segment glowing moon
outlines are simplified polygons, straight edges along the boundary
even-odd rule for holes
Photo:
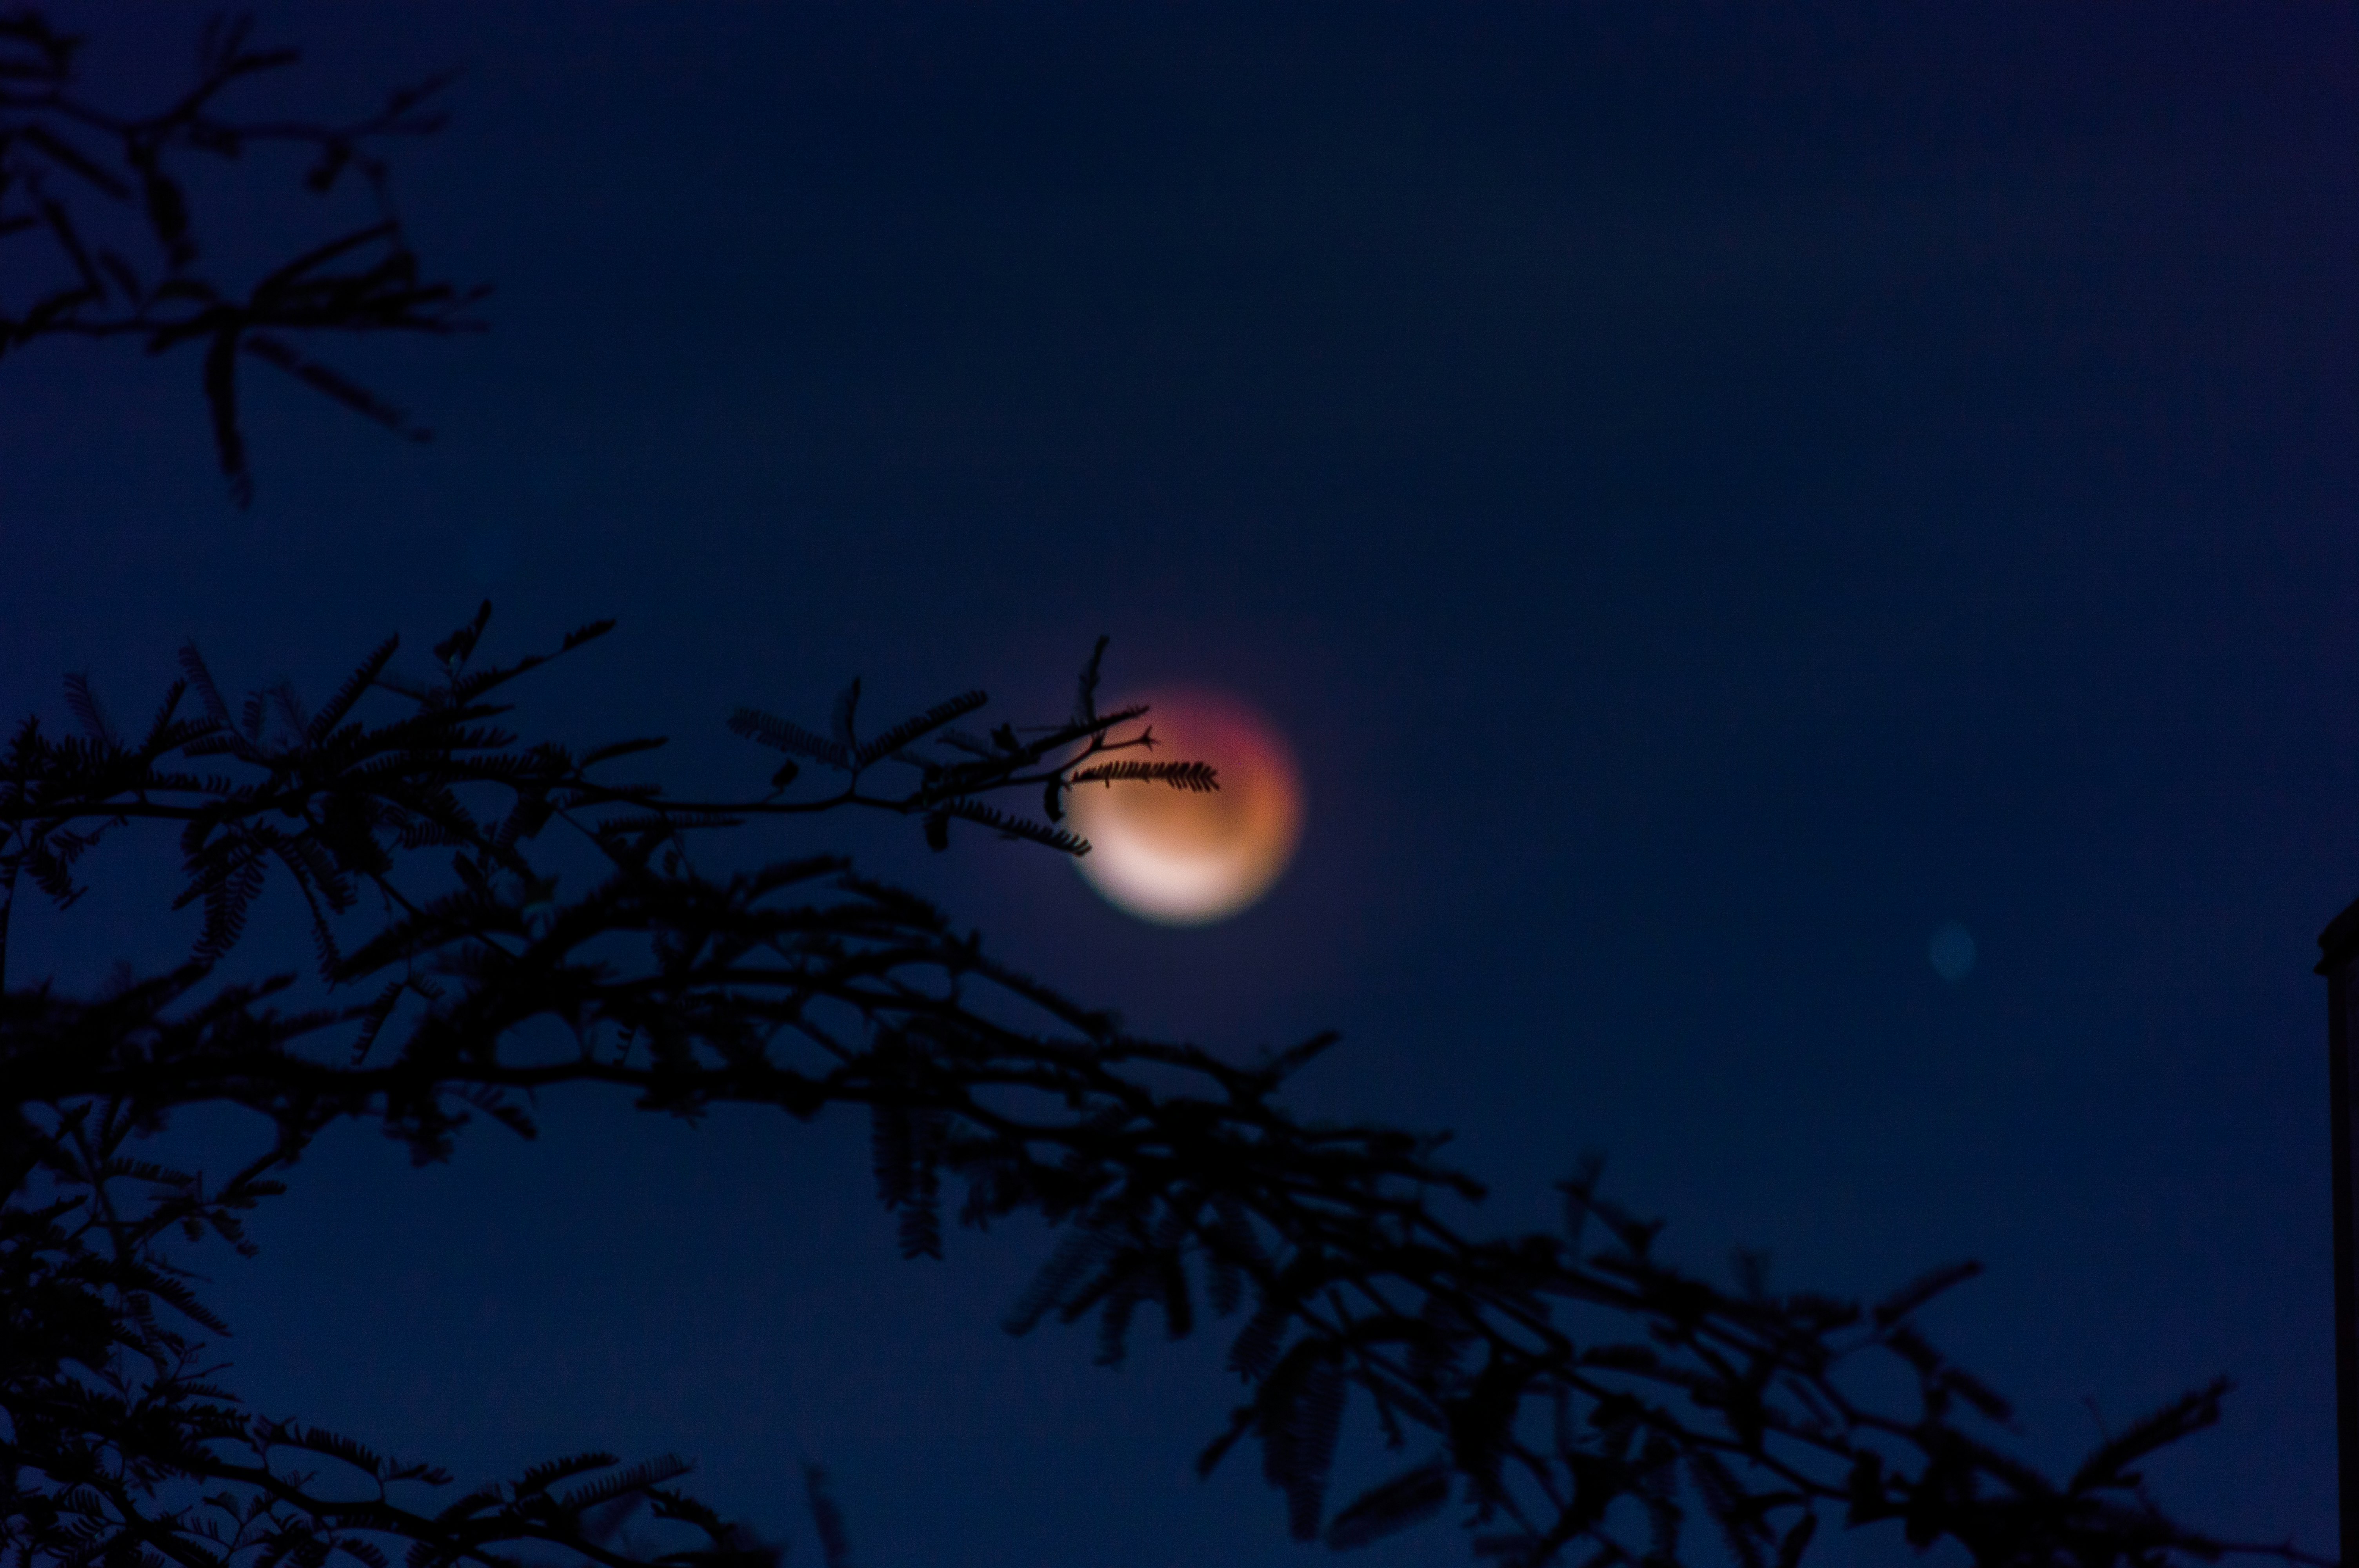
[[[1156,782],[1087,783],[1073,788],[1067,802],[1073,827],[1093,848],[1077,862],[1082,872],[1111,903],[1141,918],[1166,925],[1202,925],[1232,915],[1259,899],[1285,870],[1300,834],[1301,790],[1294,759],[1272,725],[1235,698],[1200,689],[1170,689],[1136,697],[1152,705],[1146,720],[1158,741],[1154,750],[1117,753],[1126,759],[1207,762],[1217,770],[1218,790],[1190,794]]]

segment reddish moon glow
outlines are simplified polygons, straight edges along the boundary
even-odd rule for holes
[[[1154,751],[1119,753],[1138,760],[1202,761],[1216,768],[1219,788],[1211,794],[1189,793],[1152,782],[1088,783],[1073,788],[1067,802],[1073,826],[1093,846],[1078,869],[1111,903],[1144,919],[1166,925],[1203,925],[1235,914],[1259,899],[1285,870],[1300,833],[1302,801],[1299,773],[1288,749],[1267,720],[1234,697],[1205,690],[1180,688],[1128,698],[1152,704],[1146,720],[1158,741]]]

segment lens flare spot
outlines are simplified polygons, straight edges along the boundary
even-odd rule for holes
[[[1953,985],[1962,982],[1973,968],[1977,960],[1977,949],[1973,937],[1962,925],[1951,921],[1938,927],[1931,935],[1928,947],[1928,957],[1932,967],[1941,979]]]

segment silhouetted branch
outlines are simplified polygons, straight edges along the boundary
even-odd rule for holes
[[[202,381],[221,468],[241,504],[251,499],[252,479],[239,413],[238,370],[244,357],[261,361],[408,439],[429,437],[400,409],[295,345],[303,334],[451,333],[481,329],[470,311],[489,291],[424,277],[392,202],[388,168],[379,148],[391,138],[433,134],[444,122],[436,105],[451,78],[440,76],[392,93],[378,112],[342,123],[242,119],[220,107],[239,82],[293,66],[297,51],[254,48],[249,19],[213,22],[201,38],[196,81],[178,99],[143,114],[104,109],[82,94],[78,66],[82,42],[32,10],[0,16],[0,242],[21,241],[0,255],[47,255],[48,276],[17,269],[15,302],[0,297],[0,355],[44,338],[138,339],[151,355],[202,344]],[[288,146],[311,155],[301,188],[322,198],[356,178],[365,186],[375,217],[286,259],[242,288],[202,270],[205,245],[178,171],[190,157],[238,159],[249,147]]]
[[[1657,1231],[1603,1195],[1593,1164],[1566,1182],[1560,1232],[1478,1239],[1440,1211],[1484,1190],[1437,1158],[1442,1140],[1380,1126],[1299,1121],[1277,1097],[1332,1036],[1249,1064],[1147,1038],[995,959],[929,904],[823,854],[708,872],[714,838],[769,817],[853,806],[1055,831],[983,801],[1012,788],[1055,796],[1092,769],[1103,787],[1199,787],[1198,773],[1107,762],[1144,740],[1143,709],[1093,710],[1094,654],[1071,720],[978,739],[951,727],[987,700],[967,693],[861,741],[855,682],[823,730],[741,708],[731,729],[826,769],[828,786],[795,795],[796,774],[741,798],[601,782],[593,771],[658,743],[634,740],[581,753],[502,730],[507,686],[544,659],[478,664],[489,608],[438,646],[436,679],[396,678],[381,644],[312,716],[291,688],[255,693],[234,714],[195,650],[142,740],[118,736],[85,682],[68,688],[82,735],[54,739],[28,719],[0,762],[0,874],[70,902],[90,849],[136,820],[179,823],[185,905],[203,911],[190,963],[84,1000],[22,987],[0,993],[10,1189],[0,1254],[9,1313],[0,1546],[26,1559],[147,1551],[177,1562],[369,1553],[377,1538],[413,1543],[415,1563],[492,1563],[526,1540],[620,1563],[595,1510],[633,1496],[694,1538],[698,1562],[757,1551],[651,1470],[614,1470],[562,1496],[528,1478],[429,1516],[387,1499],[429,1478],[322,1436],[313,1445],[386,1488],[368,1504],[327,1503],[270,1465],[295,1440],[202,1382],[198,1346],[142,1302],[209,1324],[162,1249],[173,1230],[241,1242],[240,1218],[321,1128],[343,1117],[375,1120],[431,1161],[480,1113],[529,1136],[531,1092],[552,1083],[604,1083],[679,1117],[725,1102],[774,1105],[804,1120],[841,1105],[870,1113],[877,1186],[908,1254],[939,1254],[953,1182],[964,1225],[1028,1212],[1064,1227],[1066,1238],[1007,1319],[1010,1329],[1095,1318],[1101,1359],[1118,1360],[1142,1306],[1180,1337],[1212,1315],[1245,1314],[1229,1359],[1250,1390],[1203,1465],[1253,1438],[1298,1537],[1359,1546],[1459,1504],[1484,1554],[1508,1563],[1684,1563],[1697,1510],[1740,1563],[1792,1568],[1821,1528],[1892,1523],[1915,1545],[1954,1540],[1982,1563],[2164,1564],[2247,1552],[2312,1563],[2292,1547],[2225,1542],[2174,1522],[2145,1493],[2136,1465],[2216,1419],[2224,1384],[2195,1390],[2053,1478],[2005,1451],[2006,1402],[1932,1346],[1918,1315],[1973,1269],[1937,1271],[1872,1306],[1769,1288],[1756,1258],[1723,1287],[1658,1258]],[[285,876],[309,901],[326,1003],[288,1010],[293,979],[216,980],[266,879]],[[228,1183],[137,1163],[129,1151],[171,1110],[196,1104],[243,1106],[268,1119],[276,1139]],[[1356,1411],[1423,1455],[1336,1509],[1328,1501],[1340,1433]],[[1904,1368],[1917,1393],[1899,1411],[1862,1400],[1854,1369],[1876,1361]],[[576,1048],[560,1060],[516,1045],[541,1020],[562,1022]],[[242,1523],[163,1499],[221,1482]],[[905,787],[874,788],[867,769],[891,760]]]

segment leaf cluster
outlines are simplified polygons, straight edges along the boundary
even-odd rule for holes
[[[283,684],[231,704],[195,650],[138,741],[119,734],[85,681],[67,686],[78,735],[20,726],[0,766],[0,899],[26,885],[70,904],[102,839],[145,821],[176,825],[197,935],[187,964],[81,999],[45,987],[0,989],[0,1118],[9,1186],[0,1258],[10,1328],[0,1390],[0,1561],[326,1562],[506,1564],[527,1544],[594,1562],[743,1562],[769,1550],[678,1490],[675,1462],[565,1461],[432,1512],[403,1498],[442,1477],[309,1430],[258,1422],[210,1380],[197,1334],[220,1331],[167,1252],[173,1237],[241,1240],[240,1217],[326,1125],[368,1120],[432,1161],[480,1114],[529,1136],[533,1093],[556,1083],[600,1083],[677,1117],[724,1103],[774,1106],[798,1122],[842,1107],[869,1116],[875,1185],[909,1256],[940,1256],[949,1216],[972,1227],[1026,1214],[1058,1226],[1060,1241],[1005,1325],[1093,1324],[1101,1361],[1121,1362],[1147,1309],[1174,1339],[1234,1318],[1227,1361],[1245,1393],[1201,1465],[1254,1444],[1295,1537],[1350,1550],[1456,1509],[1481,1554],[1512,1565],[1689,1563],[1701,1529],[1745,1568],[1794,1568],[1825,1528],[1889,1528],[1919,1548],[1955,1541],[1981,1563],[2163,1566],[2248,1551],[2309,1563],[2291,1547],[2227,1543],[2171,1519],[2140,1477],[2149,1456],[2217,1420],[2223,1385],[2197,1390],[2051,1476],[2008,1452],[2006,1402],[1933,1346],[1920,1314],[1974,1270],[1938,1271],[1871,1304],[1775,1290],[1754,1255],[1717,1282],[1663,1259],[1653,1223],[1611,1203],[1592,1163],[1563,1183],[1564,1223],[1550,1233],[1479,1238],[1451,1217],[1484,1189],[1440,1159],[1443,1140],[1379,1125],[1308,1122],[1281,1104],[1287,1083],[1334,1044],[1327,1034],[1246,1063],[1148,1037],[1002,963],[934,906],[829,854],[723,860],[762,820],[859,808],[912,817],[940,847],[957,820],[1084,853],[1055,823],[1070,789],[1216,786],[1194,763],[1134,764],[1152,738],[1142,709],[1095,707],[1102,641],[1062,720],[967,731],[988,700],[972,692],[864,733],[855,682],[820,727],[740,707],[729,728],[786,762],[741,795],[604,782],[605,765],[661,743],[632,739],[582,752],[511,732],[507,688],[543,659],[479,662],[489,607],[437,646],[433,679],[397,678],[382,643],[315,709]],[[136,1162],[137,1141],[198,1104],[256,1111],[276,1135],[223,1184]],[[272,881],[304,901],[326,1001],[293,1009],[293,975],[232,982],[220,969]],[[1333,1502],[1336,1454],[1354,1418],[1405,1452],[1400,1470]],[[623,1505],[645,1509],[686,1544],[630,1544],[607,1527]],[[1875,1363],[1903,1370],[1914,1397],[1890,1410],[1857,1391]],[[808,1476],[828,1560],[842,1558],[841,1519]],[[332,1461],[368,1484],[324,1492],[300,1466]],[[573,1044],[559,1055],[519,1044],[553,1020]],[[559,841],[598,869],[567,891]],[[993,803],[1009,794],[1042,804],[1038,820]]]
[[[82,93],[79,69],[84,42],[33,9],[0,15],[0,258],[16,260],[14,298],[0,294],[0,355],[46,338],[135,339],[153,356],[190,345],[201,349],[202,384],[220,466],[240,504],[251,501],[252,475],[239,413],[239,367],[248,359],[268,365],[402,437],[423,441],[431,434],[381,395],[311,355],[303,345],[320,334],[445,334],[480,329],[469,309],[488,292],[426,276],[393,204],[383,146],[394,138],[431,134],[443,124],[437,103],[451,79],[440,76],[392,92],[375,113],[335,123],[237,116],[223,106],[236,87],[295,65],[297,51],[255,46],[249,19],[214,20],[200,37],[192,82],[172,101],[140,114],[106,108]],[[233,161],[266,147],[294,148],[309,160],[299,186],[313,199],[358,184],[372,212],[365,222],[322,237],[238,287],[211,270],[183,170],[190,159]]]

